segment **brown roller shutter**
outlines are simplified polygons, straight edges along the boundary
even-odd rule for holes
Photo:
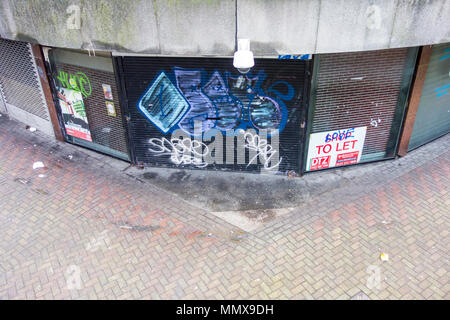
[[[392,157],[395,150],[404,109],[406,97],[413,69],[416,52],[416,49],[401,48],[396,49],[347,53],[325,54],[317,57],[315,82],[313,85],[314,105],[311,116],[312,120],[309,129],[309,133],[315,133],[350,128],[367,126],[367,131],[361,161],[372,161]]]
[[[49,52],[52,63],[52,72],[55,85],[56,96],[62,125],[65,129],[64,134],[66,141],[126,160],[129,160],[126,130],[121,108],[119,95],[111,57],[105,53],[101,56],[90,56],[85,53],[61,49],[54,49]],[[66,108],[61,105],[61,96],[57,93],[61,90],[63,92],[78,91],[84,108],[80,114],[85,114],[85,119],[81,131],[86,135],[73,133],[81,122],[78,118],[67,113]],[[112,113],[108,110],[108,105],[112,106]],[[77,108],[73,104],[71,111]]]

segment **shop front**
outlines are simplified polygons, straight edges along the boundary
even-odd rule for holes
[[[450,43],[434,45],[430,48],[425,47],[424,50],[431,51],[427,55],[425,79],[422,85],[420,98],[417,110],[415,116],[413,128],[408,147],[409,151],[414,149],[437,138],[450,132]]]
[[[125,115],[129,120],[130,146],[133,162],[147,166],[262,172],[301,173],[303,145],[308,102],[311,64],[310,60],[255,59],[255,66],[246,74],[242,74],[232,66],[232,59],[218,58],[126,57],[115,57],[121,84],[122,105],[126,106]]]
[[[53,83],[54,100],[57,107],[59,120],[66,141],[125,160],[130,160],[127,139],[126,127],[120,104],[119,92],[116,85],[116,79],[112,59],[109,54],[96,53],[96,56],[91,56],[84,52],[61,49],[51,49],[49,53]]]
[[[43,90],[40,79],[45,76],[43,70],[36,65],[32,47],[29,43],[23,42],[0,39],[0,112],[7,113],[10,117],[22,122],[50,136],[54,136],[53,129]]]
[[[414,71],[417,52],[417,48],[400,48],[395,49],[372,51],[325,54],[315,56],[314,73],[311,94],[311,104],[308,120],[307,149],[305,153],[305,171],[311,171],[391,158],[395,157],[398,141],[411,81]]]
[[[314,55],[314,59],[289,59],[282,55],[279,59],[255,59],[255,66],[247,73],[238,72],[229,58],[125,56],[89,56],[83,53],[59,49],[51,50],[50,54],[61,123],[67,141],[127,160],[136,165],[211,170],[221,170],[300,175],[304,172],[386,159],[395,157],[418,52],[416,47],[384,50]]]

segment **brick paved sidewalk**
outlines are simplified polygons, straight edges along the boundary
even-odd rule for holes
[[[346,190],[338,189],[302,204],[290,213],[251,233],[246,233],[177,197],[151,185],[126,175],[126,164],[117,160],[105,163],[91,153],[82,152],[68,144],[50,143],[3,119],[0,126],[0,299],[69,299],[73,298],[144,299],[234,298],[349,299],[361,292],[373,299],[436,299],[449,298],[448,270],[449,226],[449,135],[411,153],[406,158],[372,165],[381,167],[377,175],[353,176]],[[34,161],[42,161],[47,168],[32,169]],[[389,260],[383,263],[379,258],[381,252],[389,253]],[[351,169],[342,173],[350,176]]]

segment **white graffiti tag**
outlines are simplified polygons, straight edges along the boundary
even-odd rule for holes
[[[278,163],[274,164],[275,165],[270,166],[272,158],[276,155],[277,151],[271,146],[273,145],[268,144],[267,140],[260,138],[258,134],[253,134],[250,132],[246,132],[244,136],[245,142],[245,148],[251,150],[256,151],[256,155],[251,158],[247,167],[259,156],[260,161],[264,165],[264,169],[269,170],[273,169],[279,166],[282,160],[282,158],[279,159]]]
[[[209,164],[203,160],[204,158],[209,152],[208,146],[202,142],[188,138],[173,138],[169,140],[163,137],[164,138],[153,138],[149,140],[151,146],[149,150],[158,156],[169,155],[171,156],[171,160],[174,164],[179,165],[181,164],[186,165],[192,164],[201,168],[205,167]]]
[[[377,127],[380,122],[381,124],[381,120],[379,117],[378,120],[376,119],[371,118],[370,125],[373,127]]]

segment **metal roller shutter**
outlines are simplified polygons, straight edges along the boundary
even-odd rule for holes
[[[370,161],[382,159],[394,156],[399,129],[401,124],[405,101],[413,69],[416,49],[401,48],[397,49],[359,52],[328,54],[320,55],[316,72],[313,95],[314,102],[310,132],[313,133],[367,126],[367,128],[361,161]]]
[[[29,43],[0,39],[0,92],[5,100],[8,111],[11,116],[23,122],[35,127],[48,134],[53,135],[53,130],[51,125],[48,111],[31,49]]]
[[[432,49],[430,60],[426,74],[418,109],[415,120],[413,129],[408,148],[410,150],[420,146],[449,132],[450,130],[450,43],[445,44],[434,45]]]
[[[306,114],[307,80],[310,61],[286,61],[267,59],[255,59],[255,66],[248,75],[242,76],[232,65],[232,59],[216,58],[187,58],[123,57],[117,59],[126,96],[130,119],[129,123],[132,147],[135,161],[140,164],[159,166],[199,168],[222,170],[259,171],[264,168],[271,168],[277,161],[265,161],[260,153],[264,153],[262,145],[267,142],[277,153],[271,160],[279,158],[281,162],[276,171],[300,171],[304,136],[304,121]],[[202,154],[207,161],[195,160],[188,156],[183,159],[177,153],[176,148],[181,146],[178,136],[173,136],[181,132],[183,142],[191,147],[195,139],[202,143],[201,149],[187,151]],[[247,138],[252,139],[259,133],[259,140],[253,140],[254,144],[249,147]],[[250,162],[256,153],[260,155],[258,162]],[[279,134],[271,134],[270,130],[279,128]],[[265,136],[264,129],[270,133]]]
[[[119,93],[117,89],[115,75],[113,71],[112,59],[109,57],[88,56],[87,54],[59,49],[51,50],[50,56],[52,60],[53,77],[58,91],[61,87],[81,91],[80,97],[84,106],[86,120],[85,128],[89,134],[89,138],[83,137],[83,135],[71,135],[67,128],[68,121],[76,121],[77,119],[69,119],[62,111],[61,105],[59,105],[59,110],[62,121],[62,125],[66,128],[65,137],[66,141],[99,151],[129,161],[126,128],[122,115]],[[108,114],[107,103],[111,103],[114,107],[114,114]],[[103,86],[110,86],[109,97],[106,97]]]

